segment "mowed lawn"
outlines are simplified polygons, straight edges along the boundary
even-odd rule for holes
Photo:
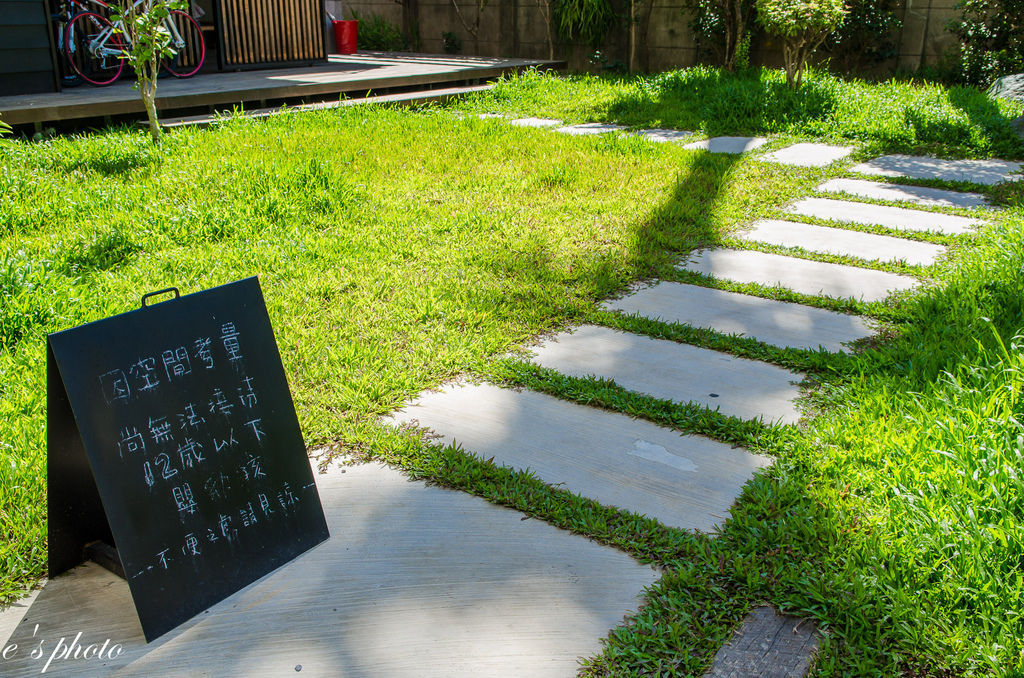
[[[707,284],[672,269],[677,256],[701,245],[728,243],[730,230],[757,218],[777,216],[782,205],[842,170],[793,169],[746,158],[709,155],[627,136],[573,137],[432,109],[410,111],[364,108],[227,122],[209,130],[176,130],[157,151],[138,132],[119,130],[42,142],[0,141],[0,598],[10,598],[45,574],[45,334],[138,307],[142,293],[174,285],[186,294],[255,274],[260,278],[307,444],[396,463],[411,475],[466,490],[625,550],[666,570],[643,611],[610,635],[603,653],[588,660],[581,671],[593,676],[698,675],[752,603],[768,602],[821,623],[827,635],[817,669],[818,675],[1013,675],[1024,667],[1024,428],[1024,363],[1015,338],[1024,325],[1024,195],[1019,186],[984,189],[1007,209],[982,213],[991,224],[966,237],[913,236],[950,246],[950,256],[933,267],[886,267],[934,281],[888,304],[821,301],[749,286],[745,291],[867,314],[885,322],[883,338],[853,357],[776,349],[754,341],[600,312],[597,303],[637,280],[658,278]],[[422,390],[467,374],[624,412],[770,454],[776,464],[748,486],[720,535],[692,534],[591,502],[452,448],[440,448],[377,421]],[[1021,157],[1024,149],[1005,129],[1012,107],[989,106],[955,91],[811,78],[852,110],[886,99],[917,132],[900,136],[889,119],[846,126],[832,105],[828,125],[765,125],[783,115],[814,117],[774,88],[775,76],[735,80],[701,71],[645,80],[519,78],[461,106],[464,111],[494,110],[615,121],[619,110],[634,110],[625,125],[699,127],[712,113],[678,107],[696,76],[717,95],[769,102],[759,120],[702,127],[719,132],[776,131],[775,145],[816,135],[863,144],[861,152],[939,150],[953,155]],[[813,416],[796,428],[766,427],[633,394],[599,380],[565,378],[507,356],[539,333],[582,322],[598,323],[754,357],[808,372],[805,409]],[[956,137],[942,144],[942,125]]]

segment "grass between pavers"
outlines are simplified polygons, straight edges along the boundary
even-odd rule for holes
[[[638,615],[611,634],[604,652],[586,662],[589,675],[698,674],[750,605],[764,600],[823,622],[829,632],[817,673],[1008,673],[1021,667],[1021,456],[1017,439],[1021,376],[1018,354],[1000,349],[1024,324],[1020,275],[1024,256],[1022,210],[1010,209],[930,271],[938,283],[896,305],[806,299],[825,307],[868,312],[893,324],[892,343],[854,357],[777,349],[750,340],[598,311],[594,303],[639,278],[685,279],[671,268],[681,251],[720,243],[728,230],[776,209],[842,169],[802,170],[626,138],[577,138],[430,113],[365,110],[297,115],[264,122],[232,121],[219,130],[177,132],[163,151],[151,151],[139,137],[117,132],[83,139],[3,146],[0,215],[3,350],[0,354],[0,518],[5,539],[3,591],[8,594],[43,572],[43,333],[133,307],[140,292],[176,283],[188,291],[260,272],[307,441],[393,462],[414,476],[464,489],[632,553],[667,570]],[[699,432],[776,457],[775,467],[751,482],[720,536],[690,534],[553,489],[533,478],[384,427],[375,419],[423,390],[463,372],[642,417],[686,432]],[[572,379],[501,357],[537,333],[591,321],[765,359],[809,372],[819,386],[806,397],[817,418],[798,428],[766,427],[630,393],[599,379]],[[758,294],[788,298],[786,292],[749,287]]]
[[[697,67],[644,77],[559,76],[532,72],[507,77],[489,91],[470,98],[461,108],[473,112],[491,112],[556,118],[570,123],[609,122],[636,128],[666,128],[686,130],[709,136],[730,135],[786,134],[840,143],[857,142],[858,149],[853,157],[863,159],[884,153],[901,152],[959,157],[998,157],[1009,160],[1024,158],[1024,143],[1014,133],[1009,121],[1024,113],[1024,104],[991,99],[974,88],[947,87],[915,81],[894,81],[878,84],[838,77],[822,71],[811,71],[798,93],[789,89],[780,70],[752,69],[737,76],[709,67]]]

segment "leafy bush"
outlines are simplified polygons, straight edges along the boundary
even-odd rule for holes
[[[1024,71],[1024,0],[960,0],[955,7],[960,10],[960,16],[949,23],[949,29],[960,39],[963,76],[969,84],[988,87],[996,78],[1006,74]]]
[[[847,0],[848,13],[837,30],[826,38],[822,46],[837,63],[843,73],[871,67],[898,56],[898,33],[903,21],[896,15],[898,0]]]
[[[366,18],[361,17],[355,10],[351,10],[352,19],[359,21],[357,36],[357,48],[361,50],[388,51],[401,51],[406,49],[406,42],[400,29],[386,20],[383,16],[374,14]]]
[[[596,47],[600,45],[609,30],[617,18],[610,0],[557,0],[556,12],[559,36],[568,41],[577,40]]]
[[[756,0],[758,21],[767,32],[784,40],[784,57],[787,80],[790,87],[799,87],[808,59],[829,34],[836,30],[843,20],[846,10],[842,0]]]
[[[750,62],[744,63],[744,57],[749,54],[749,36],[746,29],[754,12],[754,0],[687,0],[683,8],[693,14],[689,26],[697,38],[699,49],[710,49],[716,56],[719,62],[727,69],[745,68]]]

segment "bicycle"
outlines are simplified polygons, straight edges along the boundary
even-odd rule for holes
[[[69,20],[65,29],[64,42],[65,55],[72,68],[83,80],[98,86],[110,85],[120,78],[124,70],[127,51],[131,45],[120,21],[112,22],[105,15],[116,9],[102,0],[70,0],[70,6],[82,9]],[[205,58],[205,42],[199,25],[191,15],[182,10],[171,10],[163,24],[171,36],[171,45],[175,53],[174,58],[161,60],[162,68],[174,77],[187,78],[199,71]],[[135,0],[131,7],[137,7],[146,0]],[[97,11],[92,11],[88,5],[93,5]]]

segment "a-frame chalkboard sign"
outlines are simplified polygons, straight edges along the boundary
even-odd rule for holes
[[[152,640],[328,538],[328,531],[258,279],[252,278],[148,306],[144,297],[142,308],[48,336],[48,439],[49,573],[52,577],[82,562],[84,546],[97,540],[115,545],[147,641]]]

